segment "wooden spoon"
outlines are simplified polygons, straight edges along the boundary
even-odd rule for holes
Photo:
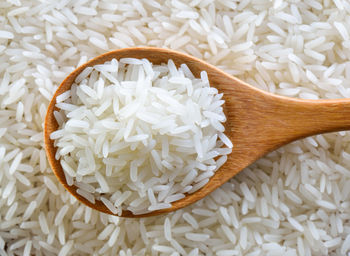
[[[112,214],[100,200],[93,204],[75,192],[77,187],[68,185],[65,178],[60,162],[55,159],[56,149],[53,142],[50,138],[50,134],[57,129],[58,125],[53,114],[55,109],[56,97],[70,88],[78,74],[83,71],[86,67],[101,64],[114,58],[118,59],[127,57],[136,58],[145,58],[155,64],[167,63],[168,59],[172,59],[178,67],[185,62],[197,78],[203,69],[207,72],[211,86],[216,87],[220,93],[224,93],[224,111],[227,117],[225,134],[230,138],[234,145],[233,151],[229,156],[227,161],[215,174],[205,186],[196,192],[188,195],[182,199],[172,203],[172,208],[160,210],[140,215],[134,215],[128,211],[123,211],[122,217],[140,217],[151,216],[171,212],[184,207],[197,201],[204,197],[234,176],[246,167],[264,155],[292,141],[316,134],[350,129],[350,99],[324,100],[304,100],[279,96],[260,90],[236,78],[201,60],[185,54],[171,50],[156,48],[141,47],[139,48],[128,48],[112,51],[99,56],[79,67],[64,80],[55,93],[49,105],[45,121],[44,133],[46,153],[53,172],[66,189],[80,201],[94,209],[107,213]]]

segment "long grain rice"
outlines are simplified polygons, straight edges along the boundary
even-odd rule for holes
[[[82,205],[65,191],[52,174],[44,153],[42,136],[33,136],[42,132],[46,108],[56,88],[71,71],[91,58],[109,50],[136,46],[177,47],[181,51],[202,59],[253,85],[273,93],[308,99],[344,98],[349,96],[350,65],[349,60],[349,2],[344,0],[322,1],[317,0],[295,1],[276,0],[212,1],[177,1],[140,0],[111,2],[105,1],[31,1],[13,0],[0,2],[0,125],[0,255],[56,255],[60,254],[75,255],[91,255],[96,254],[125,256],[162,254],[185,255],[220,255],[235,254],[251,256],[264,255],[347,255],[349,251],[350,187],[348,170],[350,169],[349,132],[332,133],[302,140],[277,150],[248,168],[220,188],[223,193],[214,193],[193,205],[167,215],[144,219],[123,219],[98,213]],[[211,236],[207,240],[194,242],[186,239],[185,233],[206,234]],[[57,214],[65,204],[70,208],[61,221],[60,229],[53,224]],[[171,221],[172,241],[164,238],[164,223],[167,218]],[[169,163],[172,145],[168,144],[169,148],[156,152]],[[246,184],[255,200],[249,201],[240,188],[242,183]],[[295,219],[304,229],[303,235],[288,222],[287,217]],[[224,225],[236,236],[236,242],[232,243],[222,229]],[[127,194],[121,194],[119,205],[129,197],[137,205],[143,203]],[[80,140],[73,136],[74,141],[83,148],[90,144],[87,139]],[[150,181],[145,189],[161,192],[170,188],[156,188]],[[65,122],[64,116],[56,111],[55,115],[60,125]],[[162,129],[171,129],[172,123],[164,120]],[[247,244],[241,236],[243,229],[247,230]],[[22,156],[18,167],[14,160],[21,152]],[[214,119],[211,124],[219,129],[224,129]],[[58,191],[43,177],[47,177],[57,186]],[[158,77],[163,70],[156,70],[153,77]],[[116,113],[120,107],[113,101],[113,107]],[[262,222],[248,223],[260,217]],[[61,243],[64,233],[67,245]],[[190,77],[187,69],[183,68],[186,77]],[[108,243],[113,232],[117,235]],[[105,114],[102,107],[98,113]],[[172,108],[174,114],[180,109]],[[179,152],[187,149],[178,147]]]

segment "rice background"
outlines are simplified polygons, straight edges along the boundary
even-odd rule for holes
[[[157,1],[153,0],[135,1],[30,1],[8,0],[0,2],[0,236],[0,255],[208,255],[347,255],[350,245],[350,133],[344,132],[316,136],[292,143],[264,157],[200,202],[171,214],[143,219],[124,219],[99,213],[80,204],[59,185],[48,165],[43,147],[43,121],[48,103],[60,82],[77,66],[91,58],[109,50],[132,46],[153,46],[169,48],[185,52],[205,60],[257,87],[277,94],[309,99],[350,97],[350,3],[346,0],[289,0],[251,0]]]

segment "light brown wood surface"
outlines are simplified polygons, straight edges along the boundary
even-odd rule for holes
[[[76,187],[67,185],[60,162],[55,159],[56,149],[48,136],[59,127],[52,113],[55,109],[56,96],[69,89],[76,76],[87,67],[106,62],[114,58],[119,59],[124,57],[141,58],[146,58],[155,64],[165,63],[171,58],[177,66],[185,62],[197,77],[203,69],[207,72],[211,86],[215,87],[224,94],[224,111],[227,117],[225,134],[230,138],[234,145],[233,152],[229,155],[228,160],[215,174],[205,186],[196,192],[188,195],[184,198],[173,203],[171,208],[134,216],[130,211],[124,211],[122,217],[140,217],[151,216],[169,212],[182,208],[199,200],[214,190],[248,166],[264,155],[292,141],[316,134],[350,129],[350,99],[326,100],[304,100],[277,96],[255,88],[227,74],[206,62],[185,54],[165,49],[141,47],[143,48],[127,48],[106,53],[95,58],[78,68],[67,77],[59,87],[48,107],[44,128],[45,146],[48,159],[54,173],[66,189],[80,201],[97,210],[107,213],[112,214],[104,204],[99,200],[94,205],[76,193]]]

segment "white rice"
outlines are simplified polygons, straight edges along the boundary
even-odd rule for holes
[[[53,175],[46,160],[42,138],[32,136],[42,132],[46,108],[57,87],[71,71],[93,57],[110,50],[134,46],[179,47],[178,50],[200,58],[255,86],[273,93],[308,99],[344,98],[350,96],[349,32],[349,0],[322,1],[318,0],[292,1],[281,0],[207,1],[152,0],[142,1],[36,1],[10,0],[0,2],[0,169],[0,255],[58,255],[61,250],[69,255],[155,255],[159,254],[202,255],[234,254],[250,256],[265,255],[345,255],[349,254],[350,186],[349,132],[332,133],[305,139],[286,146],[270,154],[248,168],[210,195],[196,204],[166,215],[142,219],[124,219],[101,214],[83,206],[66,192]],[[207,240],[195,242],[186,239],[185,233],[206,234],[211,236]],[[64,205],[70,206],[59,227],[54,225],[54,219]],[[242,193],[240,186],[244,181],[255,199],[252,203]],[[170,219],[172,240],[165,240],[164,225],[166,218]],[[23,157],[13,174],[9,175],[9,169],[19,152]],[[301,233],[287,221],[288,216],[294,218],[305,230]],[[234,244],[221,229],[225,225],[237,237]],[[247,243],[240,242],[242,229],[247,229]],[[48,177],[57,187],[59,194],[55,195],[55,190],[44,177]],[[89,141],[73,138],[83,148]],[[60,125],[66,120],[56,112]],[[302,204],[291,194],[284,194],[288,190],[301,199]],[[63,233],[68,246],[61,245]],[[166,157],[166,150],[157,152],[162,157]],[[261,222],[248,223],[256,218],[261,218]],[[126,200],[129,194],[122,194],[121,201]],[[49,234],[43,221],[45,215]],[[156,187],[149,183],[147,189]],[[264,67],[263,62],[273,63]]]
[[[169,241],[173,240],[172,239],[171,230],[171,224],[169,219],[167,217],[164,224],[164,231],[165,239]]]
[[[11,32],[3,30],[0,30],[0,38],[7,39],[12,39],[14,38],[14,34]]]
[[[204,241],[208,239],[209,239],[210,235],[206,234],[192,233],[186,233],[185,235],[186,239],[193,241],[200,242],[200,241]]]
[[[122,212],[116,208],[130,210],[135,213],[167,208],[173,202],[184,198],[183,190],[192,193],[203,187],[214,173],[210,170],[208,175],[198,178],[201,171],[207,171],[209,162],[213,171],[217,170],[227,158],[218,160],[216,165],[215,158],[223,154],[229,154],[233,145],[229,138],[223,133],[208,125],[203,128],[192,120],[201,120],[201,122],[225,122],[226,118],[221,107],[224,102],[216,89],[210,88],[206,73],[201,72],[202,79],[195,79],[188,67],[184,64],[178,69],[171,59],[167,65],[156,66],[144,59],[124,58],[119,61],[114,59],[106,63],[87,68],[75,79],[76,83],[71,87],[76,88],[77,98],[72,93],[73,89],[58,96],[56,105],[61,111],[58,119],[59,127],[51,136],[58,148],[56,156],[60,161],[65,173],[70,176],[70,184],[79,182],[79,188],[85,191],[79,195],[85,196],[88,190],[85,184],[93,187],[93,193],[86,198],[91,201],[91,195],[97,199],[102,194],[101,200],[108,209],[115,214]],[[151,187],[145,191],[145,185],[153,179],[152,186],[172,185],[165,191],[161,192],[153,191]],[[120,203],[120,198],[112,199],[112,195],[118,191],[132,194]],[[129,207],[129,203],[138,198],[144,198],[147,194],[147,199],[140,204]],[[83,141],[89,140],[89,148],[82,150],[81,145],[86,143],[77,142],[73,137]],[[194,112],[188,107],[195,104],[202,110]],[[187,148],[191,154],[182,153],[176,146]],[[116,170],[108,165],[113,162],[122,165]],[[163,69],[156,79],[152,77],[158,69]],[[220,142],[229,148],[228,152],[219,147]],[[163,126],[163,120],[170,121],[171,126]],[[116,131],[123,134],[124,140],[115,135]],[[175,107],[181,111],[175,114],[171,109]],[[102,171],[94,170],[99,165]],[[114,104],[118,105],[119,110],[115,110]],[[105,177],[103,169],[108,169]],[[178,88],[174,92],[174,83]],[[162,155],[157,151],[161,147]],[[194,140],[178,138],[193,138]],[[15,158],[15,164],[20,161]],[[201,99],[207,98],[206,103]],[[187,78],[184,74],[191,74]],[[188,170],[187,174],[181,170]],[[50,183],[49,188],[54,189]],[[158,106],[155,110],[154,105]]]
[[[60,225],[64,217],[69,209],[70,208],[66,205],[62,207],[57,214],[54,221],[55,226],[56,226]]]

